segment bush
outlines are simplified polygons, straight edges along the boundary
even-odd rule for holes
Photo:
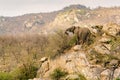
[[[79,79],[77,80],[87,80],[84,75],[80,74],[79,75]]]
[[[112,45],[111,50],[114,50],[116,47],[120,45],[120,37],[116,37],[116,40],[112,39],[110,43]]]
[[[68,45],[72,46],[76,44],[77,40],[77,35],[74,35],[69,41]]]
[[[61,78],[66,76],[67,74],[67,72],[63,71],[59,68],[56,68],[50,76],[52,78],[50,79],[57,80],[61,79]]]
[[[14,80],[26,80],[36,77],[38,68],[33,65],[28,65],[26,66],[27,65],[23,66],[17,69],[10,74],[14,75]]]
[[[50,35],[49,36],[48,40],[48,44],[46,48],[46,52],[44,53],[48,53],[45,55],[48,56],[53,59],[57,57],[56,56],[62,55],[60,54],[65,52],[64,51],[68,49],[74,44],[74,40],[72,41],[70,41],[71,39],[69,36],[65,35],[66,34],[62,31],[56,31],[54,34]]]
[[[0,80],[14,80],[12,75],[10,73],[4,72],[0,72]]]
[[[106,67],[106,62],[110,62],[112,60],[118,60],[119,62],[120,59],[118,57],[114,56],[112,55],[114,54],[102,54],[93,49],[94,50],[90,50],[92,51],[87,55],[87,58],[90,59],[88,60],[92,62],[92,64],[99,64],[103,66],[104,67]]]
[[[115,79],[118,80],[120,80],[120,78]]]

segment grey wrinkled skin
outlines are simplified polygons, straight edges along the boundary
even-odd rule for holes
[[[91,34],[90,30],[87,28],[83,28],[76,26],[78,27],[75,26],[73,26],[69,28],[67,30],[66,28],[65,34],[69,35],[68,34],[68,32],[73,32],[71,33],[76,34],[77,37],[76,44],[85,44],[83,43],[88,42],[89,39]]]

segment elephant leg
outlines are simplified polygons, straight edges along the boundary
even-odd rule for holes
[[[76,45],[77,45],[81,44],[79,42],[79,37],[77,37],[76,41]]]
[[[89,33],[86,33],[83,37],[83,44],[87,44],[88,42],[89,37],[88,39],[89,36]]]
[[[89,33],[86,38],[86,40],[87,46],[89,44],[90,36],[91,36],[90,33]]]
[[[81,40],[80,39],[79,44],[83,44],[83,41]]]
[[[75,45],[79,44],[78,43],[78,38],[76,38],[75,41]]]

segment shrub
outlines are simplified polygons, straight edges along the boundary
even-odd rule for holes
[[[50,79],[57,80],[61,79],[61,78],[66,76],[67,74],[68,73],[64,71],[59,68],[56,68],[50,76],[52,78]]]
[[[116,37],[116,40],[112,39],[110,43],[112,45],[111,50],[114,50],[116,47],[120,45],[120,37]]]
[[[79,75],[79,79],[77,80],[87,80],[84,75],[80,74]]]
[[[67,44],[71,46],[75,45],[76,41],[77,43],[77,35],[75,35],[68,41],[69,43]]]
[[[120,80],[120,78],[115,79],[118,80]]]
[[[62,52],[63,54],[63,52],[71,47],[74,41],[69,42],[71,39],[69,36],[65,35],[66,34],[62,31],[56,31],[54,34],[50,35],[49,34],[48,44],[46,48],[46,54],[47,52],[46,56],[48,56],[52,58],[52,59],[57,58],[55,57],[61,55]]]
[[[117,57],[113,56],[113,54],[102,54],[93,49],[94,50],[90,50],[92,51],[87,55],[87,57],[90,61],[94,61],[91,63],[95,64],[99,64],[104,66],[105,68],[106,64],[105,66],[106,62],[110,62],[112,60],[118,60],[119,62],[120,59]]]
[[[23,66],[18,69],[18,68],[10,74],[14,75],[14,79],[17,80],[26,80],[36,77],[38,68],[33,65],[28,65],[26,66],[27,65]]]
[[[13,76],[9,73],[5,72],[0,72],[0,80],[13,80]]]

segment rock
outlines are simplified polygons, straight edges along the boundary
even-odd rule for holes
[[[94,25],[96,26],[92,26],[91,29],[92,33],[93,33],[98,36],[101,36],[103,34],[102,30],[103,26],[101,25]]]
[[[118,53],[119,55],[120,49],[120,45],[116,46],[116,47],[113,51],[113,53],[117,54]]]
[[[49,71],[49,62],[47,57],[43,57],[42,59],[41,57],[41,62],[42,62],[41,66],[37,73],[37,76],[41,78],[42,78],[44,74],[48,71]]]
[[[91,73],[93,73],[92,76],[94,77],[91,77],[95,80],[99,78],[100,78],[100,74],[103,70],[103,68],[102,67],[98,65],[99,66],[93,65],[95,66],[91,66],[90,71],[91,69]]]
[[[35,80],[44,80],[46,79],[37,78],[32,79]]]
[[[120,25],[119,25],[115,23],[108,23],[110,24],[106,24],[103,28],[103,30],[107,32],[109,34],[115,36],[119,34],[120,30]]]
[[[48,60],[48,58],[46,57],[44,57],[39,60],[42,62],[44,62]]]
[[[111,72],[108,68],[107,70],[104,70],[100,75],[100,80],[109,80],[109,77]]]
[[[49,65],[49,69],[46,73],[41,76],[46,77],[48,77],[50,73],[52,73],[54,70],[55,69],[59,67],[63,69],[69,73],[70,74],[78,73],[79,72],[85,76],[88,80],[91,79],[93,79],[94,78],[93,73],[90,68],[90,65],[88,61],[84,52],[78,51],[76,52],[69,52],[65,54],[54,60],[50,61]],[[42,67],[41,70],[43,70],[42,73],[46,72],[45,71],[45,67]],[[39,74],[40,76],[40,73]]]
[[[110,54],[110,51],[111,45],[101,44],[96,44],[98,45],[94,46],[95,51],[96,51],[103,54]]]
[[[82,45],[77,45],[73,47],[74,52],[75,51],[79,51],[80,50]]]
[[[44,60],[45,60],[43,57],[43,60],[44,62],[42,64],[39,70],[38,71],[37,75],[41,78],[44,77],[49,77],[49,76],[55,69],[60,67],[60,68],[64,70],[69,74],[71,74],[67,76],[66,79],[72,78],[73,79],[80,77],[77,75],[79,74],[74,74],[76,73],[80,73],[84,75],[88,80],[97,80],[99,78],[101,80],[108,80],[110,74],[110,70],[109,69],[105,70],[104,70],[103,66],[99,65],[96,66],[95,64],[94,67],[90,67],[92,66],[89,62],[86,56],[86,53],[84,51],[80,51],[78,47],[79,46],[81,45],[77,45],[77,49],[76,49],[77,51],[66,52],[66,53],[53,60],[48,61],[50,60],[45,61]],[[118,75],[117,71],[116,74]],[[101,48],[100,46],[99,48]]]
[[[34,25],[31,23],[25,23],[25,27],[30,28]]]
[[[110,52],[112,45],[110,44],[104,44],[103,46]]]
[[[118,60],[114,60],[114,59],[110,61],[110,66],[114,67],[118,67],[119,63],[119,61]]]
[[[51,80],[49,79],[45,79],[39,78],[35,78],[33,79],[27,79],[30,80]]]
[[[42,79],[36,78],[32,79],[35,80],[40,80]]]
[[[120,79],[120,67],[116,69],[114,73],[114,77],[115,79],[118,78]]]
[[[65,80],[79,80],[79,78],[80,80],[79,75],[75,74],[71,74],[67,76]]]
[[[112,40],[109,38],[104,37],[99,40],[99,41],[103,43],[108,43]]]
[[[111,70],[107,69],[105,70],[101,73],[101,77],[100,80],[109,80],[111,74]],[[118,68],[114,71],[113,80],[117,80],[115,79],[120,78],[120,67]]]

